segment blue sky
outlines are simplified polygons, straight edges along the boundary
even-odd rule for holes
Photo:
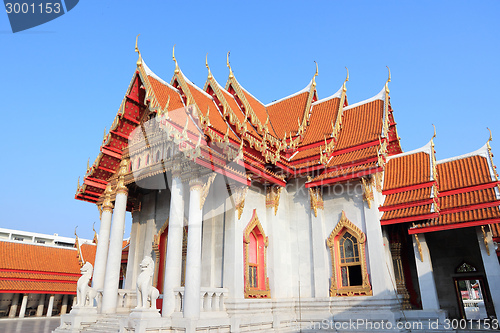
[[[92,238],[92,222],[99,226],[99,215],[95,205],[74,200],[78,176],[84,176],[88,157],[92,163],[98,154],[105,127],[109,128],[134,72],[137,56],[134,52],[135,36],[140,33],[139,46],[146,63],[158,75],[169,82],[173,74],[172,47],[176,43],[176,57],[185,75],[200,87],[206,80],[205,56],[207,52],[212,73],[222,85],[227,80],[226,53],[231,50],[231,64],[238,81],[262,102],[267,103],[298,91],[308,84],[315,70],[314,60],[319,63],[318,92],[320,99],[336,92],[345,78],[345,66],[351,71],[346,93],[351,104],[371,97],[380,91],[387,78],[387,65],[392,69],[391,100],[403,149],[407,151],[426,145],[433,133],[432,124],[437,128],[436,148],[438,160],[478,150],[488,139],[487,126],[493,131],[493,152],[500,152],[499,95],[500,1],[280,1],[104,1],[86,0],[80,2],[72,11],[50,22],[26,31],[12,34],[6,13],[0,14],[1,68],[0,94],[4,128],[0,135],[1,161],[0,227],[71,236],[76,225],[80,237]],[[126,233],[130,231],[130,218]]]

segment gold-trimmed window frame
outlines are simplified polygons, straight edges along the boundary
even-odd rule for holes
[[[347,218],[344,211],[342,212],[340,220],[327,239],[327,244],[330,250],[332,269],[332,274],[330,288],[330,297],[341,296],[369,296],[373,295],[367,271],[365,248],[366,246],[366,236],[359,228],[350,221]],[[344,229],[356,238],[358,243],[358,250],[361,268],[362,286],[351,286],[343,287],[341,283],[337,277],[340,277],[341,268],[339,243],[336,237],[344,233]]]
[[[250,221],[246,227],[244,231],[244,235],[243,239],[244,245],[244,281],[245,279],[244,294],[245,298],[269,298],[271,297],[269,285],[269,279],[267,275],[267,248],[269,243],[268,238],[265,234],[264,230],[257,216],[256,209],[254,209],[252,217]],[[264,269],[264,289],[252,288],[250,287],[249,274],[249,270],[250,266],[249,261],[249,256],[250,234],[255,230],[253,229],[257,228],[262,236],[264,243],[264,263],[258,265],[258,267]],[[259,258],[259,253],[257,253],[257,257]],[[257,277],[258,280],[258,274]]]

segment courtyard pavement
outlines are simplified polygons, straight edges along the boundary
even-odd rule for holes
[[[0,319],[0,332],[3,333],[50,333],[58,327],[60,323],[60,317],[47,318],[45,317],[40,318],[6,319]]]

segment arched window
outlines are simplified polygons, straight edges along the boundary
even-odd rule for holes
[[[328,238],[327,243],[330,249],[332,264],[332,276],[330,290],[330,296],[343,296],[372,295],[372,292],[368,277],[365,256],[365,248],[366,236],[359,228],[346,218],[344,210],[342,213],[341,219]]]
[[[245,289],[245,298],[265,298],[270,297],[269,283],[266,270],[267,269],[266,260],[266,252],[268,244],[268,239],[265,234],[256,214],[255,208],[251,220],[245,229],[244,236],[244,253],[245,271],[244,275]]]

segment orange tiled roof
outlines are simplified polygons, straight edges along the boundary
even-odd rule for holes
[[[174,90],[174,88],[159,81],[152,76],[148,76],[149,81],[153,90],[154,94],[162,109],[164,108],[168,101],[170,96],[170,100],[168,110],[174,110],[179,109],[184,107],[184,105],[178,91]]]
[[[475,156],[472,156],[443,163],[438,163],[437,167],[439,178],[439,188],[441,192],[449,190],[477,185],[487,183],[492,181],[487,160],[484,156],[473,155]]]
[[[317,142],[323,141],[325,136],[329,139],[333,130],[331,125],[332,121],[335,123],[339,108],[340,98],[335,97],[324,101],[313,103],[311,116],[309,120],[310,124],[306,130],[304,138],[301,143],[302,146]]]
[[[383,216],[382,216],[381,220],[388,220],[398,218],[408,217],[422,215],[431,213],[431,204],[426,204],[428,205],[423,205],[419,206],[411,207],[395,210],[388,211],[384,212]]]
[[[388,190],[403,187],[429,182],[431,173],[430,162],[430,158],[429,154],[422,152],[418,152],[418,153],[406,155],[401,157],[396,157],[389,160],[386,165],[385,169],[384,190]]]
[[[443,214],[436,218],[426,222],[416,225],[416,228],[420,228],[424,227],[454,224],[458,224],[466,222],[478,221],[492,219],[500,218],[500,211],[497,205],[496,207],[492,207],[479,209],[460,212],[448,214]]]
[[[384,101],[380,100],[376,100],[345,110],[343,113],[343,117],[342,128],[334,151],[338,151],[347,148],[376,140],[381,136],[382,125],[383,123]]]
[[[397,205],[405,203],[416,202],[430,198],[432,189],[430,186],[426,188],[418,189],[406,191],[398,192],[400,193],[390,194],[386,196],[383,206],[390,206]]]
[[[455,194],[454,195],[444,196],[440,198],[440,209],[448,209],[477,204],[484,203],[492,202],[497,200],[494,188],[490,188],[481,190]]]
[[[77,250],[73,248],[61,248],[37,245],[33,244],[19,243],[0,241],[0,258],[3,258],[0,262],[0,269],[14,269],[30,271],[52,272],[57,273],[69,273],[80,274],[80,267],[77,258]]]
[[[359,165],[353,167],[349,167],[333,170],[329,172],[320,175],[312,179],[311,182],[315,181],[344,176],[351,174],[355,174],[359,172],[366,171],[377,168],[377,163],[375,162],[370,162],[372,163],[368,163]]]
[[[9,291],[29,292],[76,293],[76,282],[80,276],[80,267],[77,255],[78,251],[73,248],[62,248],[45,246],[33,244],[0,241],[0,278],[0,290]]]
[[[299,125],[298,120],[302,121],[309,93],[310,92],[304,92],[299,94],[275,103],[271,104],[266,107],[269,115],[270,121],[278,138],[283,138],[286,131],[289,136],[290,131],[297,132]]]
[[[80,247],[82,255],[83,262],[90,262],[94,267],[95,260],[95,256],[97,247],[96,244],[82,244]]]

